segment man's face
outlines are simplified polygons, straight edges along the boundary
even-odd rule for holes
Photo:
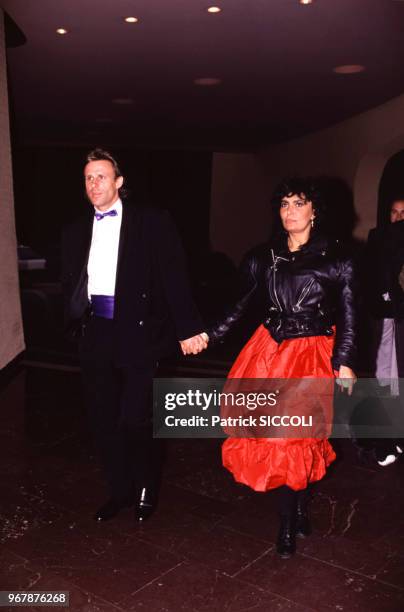
[[[115,171],[111,162],[107,160],[90,161],[85,167],[84,173],[86,192],[88,198],[95,208],[102,212],[107,210],[115,203],[119,196],[118,190],[123,185],[123,177],[115,178]]]
[[[393,223],[404,220],[404,200],[399,200],[394,202],[391,208],[390,213],[390,219],[391,223]]]

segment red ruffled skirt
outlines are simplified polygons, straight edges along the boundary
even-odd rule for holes
[[[236,481],[247,485],[253,489],[262,492],[285,485],[295,490],[305,489],[308,484],[319,480],[325,475],[326,469],[337,456],[327,438],[251,438],[229,437],[222,446],[222,456],[223,464],[233,475]],[[286,340],[279,344],[274,341],[266,328],[262,324],[243,348],[231,369],[228,378],[238,379],[267,378],[334,378],[331,361],[334,338],[323,336],[308,337]],[[328,403],[332,411],[332,396]]]

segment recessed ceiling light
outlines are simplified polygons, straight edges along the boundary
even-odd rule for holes
[[[112,103],[118,105],[132,105],[134,101],[133,100],[132,98],[116,98],[112,100]]]
[[[68,30],[64,28],[59,28],[55,31],[60,35],[64,35],[68,33]]]
[[[211,6],[207,8],[207,12],[212,13],[217,13],[221,12],[222,9],[220,7],[216,6]]]
[[[354,74],[362,72],[365,70],[365,66],[356,64],[351,64],[353,65],[343,65],[337,66],[333,68],[333,71],[338,74]]]
[[[201,77],[203,78],[198,78],[194,80],[194,84],[196,85],[203,86],[212,86],[217,85],[221,83],[221,79],[220,78],[212,77]]]
[[[125,22],[130,23],[137,23],[139,21],[137,17],[131,16],[129,16],[124,18]]]
[[[299,0],[300,4],[304,5],[308,5],[312,3],[314,1],[312,0]]]

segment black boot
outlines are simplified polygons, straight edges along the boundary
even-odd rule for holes
[[[310,536],[312,532],[312,530],[308,512],[308,494],[307,489],[298,493],[296,508],[296,536],[303,538]]]
[[[281,558],[286,559],[290,558],[296,551],[296,522],[294,514],[282,515],[281,513],[280,518],[280,527],[276,545],[276,549]]]

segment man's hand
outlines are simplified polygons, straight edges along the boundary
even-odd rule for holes
[[[184,355],[193,354],[195,355],[199,353],[203,350],[207,348],[209,340],[208,335],[204,332],[194,336],[185,340],[179,341],[181,346],[182,351]]]
[[[347,390],[348,395],[352,395],[353,387],[357,379],[355,374],[352,369],[346,366],[341,365],[339,369],[338,374],[336,381],[340,387],[342,392],[343,391]]]

